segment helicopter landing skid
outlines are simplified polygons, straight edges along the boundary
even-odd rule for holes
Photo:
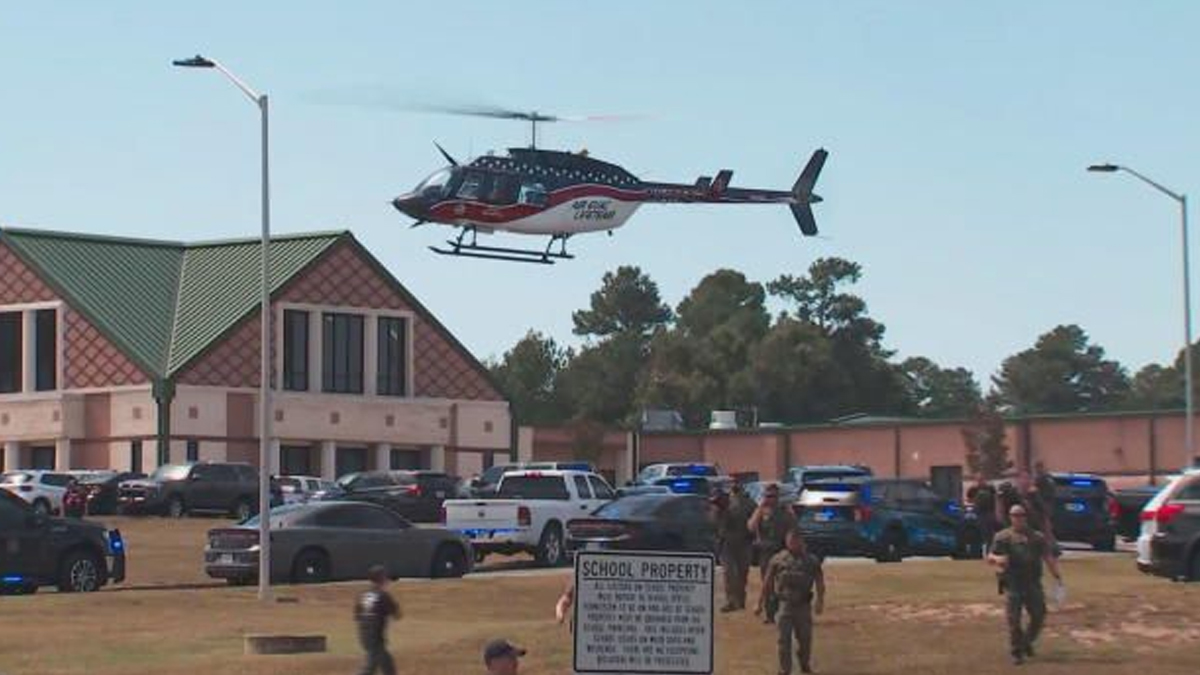
[[[552,236],[545,250],[539,250],[483,246],[473,242],[464,243],[461,236],[456,240],[446,240],[449,248],[429,247],[431,251],[440,255],[478,258],[514,262],[519,262],[539,264],[554,264],[556,260],[569,260],[574,259],[574,255],[567,253],[565,249],[566,236],[556,235]],[[556,241],[561,241],[561,248],[557,251],[550,251]]]

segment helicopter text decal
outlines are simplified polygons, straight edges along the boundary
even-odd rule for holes
[[[575,200],[571,206],[573,213],[574,220],[601,221],[613,220],[616,215],[616,210],[610,206],[609,200],[584,200]]]

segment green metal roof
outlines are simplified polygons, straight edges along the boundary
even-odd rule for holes
[[[162,378],[172,376],[258,306],[260,274],[258,239],[190,244],[9,228],[2,228],[0,236],[24,262],[32,266],[53,289],[152,376]],[[350,236],[348,232],[327,232],[271,238],[272,289],[273,293],[340,239]]]

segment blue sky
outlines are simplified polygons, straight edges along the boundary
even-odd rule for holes
[[[173,70],[169,60],[199,53],[218,59],[272,98],[273,225],[279,233],[348,227],[480,357],[501,354],[531,326],[572,344],[570,312],[584,305],[606,270],[633,263],[653,276],[672,305],[712,269],[730,266],[759,281],[802,271],[817,257],[835,255],[862,262],[866,276],[858,289],[900,356],[922,354],[987,378],[1003,359],[1058,323],[1076,322],[1131,369],[1172,358],[1182,342],[1178,218],[1175,204],[1126,176],[1086,174],[1085,165],[1102,159],[1125,163],[1184,193],[1198,183],[1200,51],[1193,46],[1200,5],[1186,2],[761,2],[461,2],[6,3],[0,18],[0,224],[188,240],[256,235],[258,227],[256,110],[214,72]],[[832,152],[817,190],[827,199],[816,211],[825,239],[801,239],[786,209],[761,206],[646,206],[612,238],[599,234],[571,241],[577,261],[547,268],[439,258],[426,251],[451,231],[431,226],[415,230],[387,202],[439,166],[434,139],[459,156],[526,143],[526,128],[512,123],[313,104],[313,97],[357,87],[419,102],[477,102],[567,113],[629,113],[649,116],[634,122],[544,127],[543,145],[587,149],[648,179],[687,181],[728,166],[737,186],[788,187],[814,147]]]

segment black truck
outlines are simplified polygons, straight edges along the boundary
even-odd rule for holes
[[[259,475],[256,468],[247,464],[231,463],[201,462],[197,463],[159,466],[147,479],[126,481],[121,484],[118,496],[119,509],[123,513],[156,513],[178,518],[193,512],[211,512],[231,514],[241,522],[257,512]],[[282,501],[272,494],[272,504]]]
[[[119,583],[125,579],[125,544],[119,532],[85,520],[50,517],[39,513],[21,499],[5,491],[0,491],[0,594],[16,594],[31,593],[43,586],[55,586],[61,592],[93,592],[109,583]]]

